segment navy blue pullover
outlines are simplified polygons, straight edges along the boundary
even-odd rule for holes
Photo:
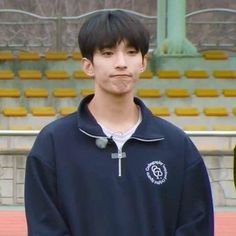
[[[141,107],[142,121],[130,139],[124,144],[123,148],[119,153],[114,142],[110,138],[104,148],[95,143],[99,140],[103,142],[104,133],[94,118],[88,110],[87,105],[93,96],[88,96],[81,103],[77,112],[55,121],[44,128],[38,136],[27,159],[25,183],[25,205],[29,236],[213,236],[213,212],[211,192],[207,172],[203,161],[197,150],[187,135],[178,128],[163,119],[153,116],[151,113],[139,99],[135,98],[135,103]],[[120,162],[121,172],[119,176],[119,161]]]

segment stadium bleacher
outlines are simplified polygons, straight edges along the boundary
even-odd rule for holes
[[[197,55],[160,55],[155,63],[155,69],[152,65],[152,54],[148,54],[148,67],[140,76],[135,95],[141,98],[154,115],[170,121],[186,131],[205,131],[195,136],[190,136],[202,155],[207,167],[211,183],[215,206],[236,206],[236,196],[233,184],[232,168],[233,164],[232,153],[236,141],[235,134],[231,136],[229,131],[236,131],[236,82],[235,51],[226,49],[235,49],[235,45],[227,47],[229,43],[234,42],[234,31],[227,31],[230,22],[221,22],[207,21],[202,25],[204,19],[200,18],[201,23],[197,24],[197,19],[192,16],[187,25],[187,37],[200,49]],[[77,35],[79,24],[71,24],[73,19],[66,18],[61,29],[50,28],[51,33],[56,35],[55,40],[50,34],[47,39],[42,38],[38,45],[34,46],[34,38],[28,41],[28,32],[24,43],[21,47],[16,40],[9,39],[8,43],[0,42],[0,130],[2,131],[0,145],[1,157],[0,172],[5,174],[1,175],[0,196],[0,204],[10,205],[15,204],[21,206],[24,202],[24,172],[26,156],[32,146],[38,131],[47,124],[52,121],[76,111],[79,103],[83,98],[93,92],[93,80],[82,71],[80,64],[81,54],[78,50],[76,38],[71,44],[69,37],[64,41],[65,31],[70,31],[68,25],[76,26],[71,32]],[[221,27],[220,31],[227,33],[229,37],[222,41],[224,50],[218,48],[218,37],[212,37],[208,42],[208,34],[196,38],[191,35],[191,31],[199,35],[197,31],[207,32],[204,27],[215,28]],[[152,29],[151,53],[157,46],[157,33],[154,29],[156,19],[143,19]],[[209,43],[213,39],[215,46]],[[40,21],[41,26],[47,25]],[[34,37],[41,37],[41,30],[40,34]],[[33,132],[33,136],[27,135]],[[34,26],[29,24],[30,28]]]
[[[185,57],[177,58],[173,57],[165,58],[160,58],[157,71],[151,71],[150,66],[141,74],[139,82],[137,86],[136,95],[142,99],[154,114],[169,120],[177,124],[180,128],[188,130],[235,130],[235,120],[236,88],[235,84],[236,74],[232,61],[235,59],[231,57],[224,51],[213,51],[211,50],[194,57]],[[60,51],[58,52],[54,51],[43,54],[31,51],[23,51],[15,54],[9,51],[0,52],[0,93],[1,129],[8,129],[17,128],[12,124],[13,119],[17,119],[18,128],[23,128],[36,129],[45,125],[45,120],[34,122],[36,117],[50,117],[54,119],[73,112],[82,98],[87,95],[93,93],[92,80],[81,69],[79,61],[82,58],[79,52],[68,53]],[[53,119],[45,119],[50,121]]]

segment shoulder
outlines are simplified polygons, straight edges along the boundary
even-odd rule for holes
[[[71,114],[61,118],[59,118],[52,122],[48,124],[41,130],[40,134],[47,133],[55,134],[64,133],[64,130],[69,129],[75,125],[76,125],[77,119],[76,120],[77,114],[76,112],[75,112]]]
[[[158,126],[159,132],[163,135],[164,139],[164,140],[168,147],[173,149],[176,153],[181,153],[185,159],[187,166],[189,166],[195,163],[201,162],[202,158],[199,151],[196,146],[191,139],[188,134],[174,124],[170,122],[159,117],[154,118],[157,128]]]
[[[29,156],[35,156],[40,159],[43,159],[49,156],[53,156],[55,151],[55,148],[61,148],[65,147],[66,143],[65,140],[70,140],[69,135],[71,135],[76,129],[77,120],[76,117],[77,117],[76,113],[73,113],[65,117],[61,118],[60,118],[50,123],[43,128],[39,133],[36,138],[32,148],[29,154]],[[64,143],[61,145],[57,145],[60,143]]]

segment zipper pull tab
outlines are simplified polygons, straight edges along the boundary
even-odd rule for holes
[[[126,153],[121,151],[117,152],[119,153],[112,153],[111,156],[112,159],[118,159],[118,176],[121,177],[122,175],[122,158],[126,158]]]

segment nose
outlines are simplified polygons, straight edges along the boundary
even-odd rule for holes
[[[118,69],[123,69],[127,68],[127,64],[125,54],[122,52],[118,52],[115,58],[116,64],[115,62],[115,67]]]

